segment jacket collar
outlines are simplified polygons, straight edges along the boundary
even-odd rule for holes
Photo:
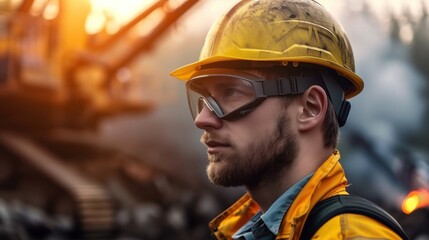
[[[287,212],[282,222],[277,239],[298,239],[304,223],[310,210],[316,203],[333,195],[347,194],[345,189],[347,184],[343,169],[339,162],[340,154],[336,149],[333,154],[319,167],[308,182],[297,196]],[[256,202],[247,193],[225,211],[208,224],[213,234],[219,239],[228,239],[256,214],[260,209]]]
[[[332,196],[342,194],[346,194],[347,179],[345,177],[344,170],[339,162],[340,156],[339,152],[336,149],[333,154],[317,169],[313,176],[297,196],[285,216],[282,223],[281,229],[277,238],[299,239],[299,236],[310,210],[314,207],[316,203]]]

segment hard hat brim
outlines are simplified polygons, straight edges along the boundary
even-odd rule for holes
[[[278,59],[272,58],[258,61],[276,61],[285,63],[286,62],[294,62],[309,63],[329,68],[334,70],[344,77],[349,80],[354,87],[352,90],[345,93],[345,98],[349,99],[357,95],[362,91],[364,87],[364,83],[362,79],[356,74],[354,72],[343,67],[334,62],[322,60],[319,58],[306,56],[304,57],[293,57],[285,58],[283,57]],[[170,75],[180,80],[187,81],[198,71],[200,70],[202,66],[212,63],[242,60],[243,61],[255,61],[254,59],[238,58],[229,57],[221,56],[213,56],[203,60],[192,63],[179,68],[171,72]]]

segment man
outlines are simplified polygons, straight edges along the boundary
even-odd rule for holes
[[[208,159],[207,175],[213,183],[224,186],[245,186],[249,192],[209,224],[216,237],[220,239],[299,239],[305,222],[311,209],[319,202],[332,196],[348,194],[346,190],[347,182],[339,160],[340,154],[336,149],[339,129],[346,121],[350,107],[348,100],[363,90],[363,81],[355,72],[353,53],[349,42],[342,28],[321,5],[311,0],[243,0],[215,23],[208,34],[198,62],[183,67],[173,72],[172,76],[186,81],[189,105],[197,127],[204,130],[201,140],[207,147]],[[401,239],[391,229],[371,218],[363,215],[346,213],[331,218],[313,235],[313,239]]]

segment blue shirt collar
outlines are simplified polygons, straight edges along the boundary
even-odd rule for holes
[[[279,197],[270,207],[264,215],[261,211],[256,214],[233,235],[233,239],[242,239],[251,240],[253,239],[252,226],[254,231],[256,228],[268,228],[275,237],[278,234],[281,223],[284,216],[292,203],[296,197],[308,181],[312,176],[314,174],[310,174],[302,179],[290,188]],[[256,222],[260,222],[262,220],[264,224],[260,224],[260,226],[254,226]]]

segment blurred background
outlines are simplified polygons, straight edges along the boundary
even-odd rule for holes
[[[243,193],[243,188],[220,188],[209,183],[205,175],[206,159],[205,148],[198,142],[201,132],[194,127],[187,107],[184,83],[169,77],[169,71],[196,60],[211,22],[235,4],[236,0],[0,0],[0,239],[122,239],[209,239],[207,223]],[[340,21],[348,34],[354,50],[358,74],[366,81],[364,92],[352,100],[352,110],[347,124],[342,130],[340,147],[343,165],[350,181],[350,192],[364,196],[382,206],[398,219],[412,239],[429,239],[429,129],[426,125],[429,114],[429,35],[429,0],[366,1],[362,0],[319,0]]]

